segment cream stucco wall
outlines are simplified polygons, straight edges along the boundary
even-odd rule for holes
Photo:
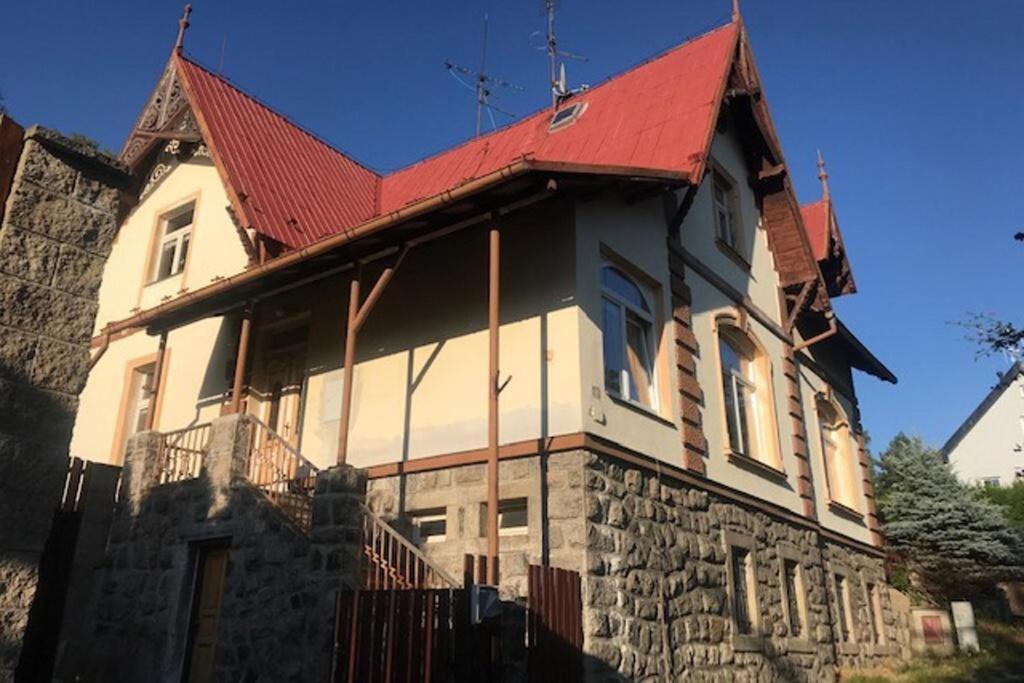
[[[988,478],[998,477],[1000,486],[1012,485],[1017,479],[1017,471],[1024,471],[1024,376],[1018,375],[1011,385],[1007,387],[977,422],[948,454],[948,459],[958,477],[963,481],[970,484],[978,483]]]
[[[226,208],[229,201],[216,169],[207,157],[196,156],[186,162],[176,165],[160,179],[125,219],[119,230],[106,266],[99,294],[99,309],[96,321],[96,334],[109,322],[129,317],[135,307],[148,308],[160,303],[164,296],[177,296],[182,288],[195,290],[207,285],[217,276],[225,277],[241,271],[247,266],[247,257]],[[148,283],[150,259],[157,243],[155,238],[161,214],[192,199],[196,201],[188,258],[184,272],[155,283]]]

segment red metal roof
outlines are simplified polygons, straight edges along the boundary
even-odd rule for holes
[[[828,223],[827,219],[828,203],[824,199],[817,202],[803,205],[800,209],[805,229],[807,233],[814,257],[818,262],[826,259],[828,255]]]
[[[228,184],[237,197],[246,222],[259,232],[292,247],[301,247],[373,217],[375,213],[378,176],[221,78],[182,56],[178,56],[178,64],[190,102],[209,138],[209,143]]]
[[[430,197],[502,168],[524,157],[537,161],[643,169],[692,177],[702,166],[721,93],[732,59],[739,31],[737,25],[730,23],[665,53],[571,99],[569,103],[586,103],[586,109],[576,122],[550,133],[551,110],[544,110],[496,132],[475,139],[383,177],[380,199],[380,213],[387,213],[419,199]]]
[[[566,105],[585,102],[586,108],[576,121],[551,133],[549,128],[552,112],[545,109],[521,121],[382,177],[367,169],[221,78],[182,56],[177,57],[186,93],[227,184],[234,194],[244,222],[259,232],[292,247],[301,247],[422,199],[437,196],[523,159],[591,167],[599,172],[619,167],[639,176],[645,171],[691,179],[702,172],[718,106],[737,44],[740,28],[732,22],[688,42],[572,98]]]

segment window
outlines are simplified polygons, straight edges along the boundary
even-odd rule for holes
[[[586,103],[576,103],[557,111],[553,116],[549,127],[549,131],[554,131],[569,126],[581,116],[586,107]]]
[[[415,535],[415,542],[420,543],[433,543],[447,540],[447,516],[445,507],[411,512],[410,516]]]
[[[771,369],[766,357],[745,333],[730,324],[721,324],[719,328],[719,349],[727,452],[757,460],[777,469],[781,469],[781,461],[775,437],[773,397],[771,386]]]
[[[125,417],[126,421],[124,432],[125,437],[122,446],[122,451],[127,444],[128,439],[135,434],[145,430],[150,412],[156,407],[152,405],[152,396],[154,392],[153,382],[155,371],[155,364],[151,363],[136,368],[132,371],[129,385],[128,410]]]
[[[834,403],[819,398],[817,409],[820,426],[822,449],[829,495],[832,501],[852,510],[859,510],[855,483],[856,478],[855,465],[855,458],[852,447],[852,437],[845,417]]]
[[[784,593],[783,598],[786,611],[786,621],[790,638],[806,638],[806,617],[804,601],[803,570],[797,559],[784,558],[782,564]]]
[[[712,179],[712,195],[717,239],[738,252],[741,246],[740,235],[740,227],[735,208],[736,202],[734,185],[722,174],[714,171]]]
[[[755,631],[756,625],[754,617],[757,611],[754,590],[754,582],[752,554],[749,549],[738,546],[732,546],[730,550],[731,583],[733,598],[733,619],[737,635],[752,635]]]
[[[194,215],[195,203],[191,202],[160,217],[160,238],[154,260],[154,268],[151,278],[152,283],[182,273],[187,260],[191,231]]]
[[[653,359],[654,355],[653,338],[654,319],[648,296],[636,282],[616,267],[605,265],[602,270],[602,321],[605,379],[605,389],[611,395],[619,397],[653,410],[657,410],[657,403]]]
[[[498,516],[499,536],[511,536],[524,535],[528,533],[528,501],[526,497],[499,501]],[[487,535],[487,517],[488,507],[486,502],[481,505],[481,522],[480,527],[482,537]]]
[[[850,598],[847,578],[842,574],[836,573],[834,577],[836,594],[837,620],[838,625],[842,642],[853,642],[853,625],[851,620],[852,614],[850,607]]]
[[[1000,483],[1000,479],[997,475],[996,477],[985,477],[981,479],[982,483],[985,488],[994,488],[999,487]]]
[[[867,608],[869,613],[869,620],[872,631],[873,642],[877,644],[884,644],[885,640],[884,631],[884,623],[882,618],[881,599],[879,590],[877,584],[868,582],[865,587]]]

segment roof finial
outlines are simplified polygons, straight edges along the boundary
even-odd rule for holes
[[[184,8],[182,18],[178,21],[179,27],[174,50],[179,53],[183,50],[184,35],[186,30],[190,25],[189,19],[192,9],[191,4],[186,4]]]
[[[741,15],[740,11],[739,0],[732,0],[732,21],[735,23],[739,23],[741,20]]]
[[[830,194],[828,182],[828,174],[825,169],[825,162],[820,148],[817,152],[818,161],[817,159],[818,175],[822,185],[823,199],[827,200],[830,199]]]

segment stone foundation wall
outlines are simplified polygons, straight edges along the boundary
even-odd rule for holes
[[[25,133],[7,117],[0,115],[0,354],[0,682],[11,678],[24,646],[28,658],[34,645],[24,642],[27,633],[38,633],[39,624],[29,630],[29,612],[36,593],[38,563],[63,485],[78,397],[88,374],[89,346],[103,266],[116,232],[119,191],[127,179],[117,162],[38,126]]]

